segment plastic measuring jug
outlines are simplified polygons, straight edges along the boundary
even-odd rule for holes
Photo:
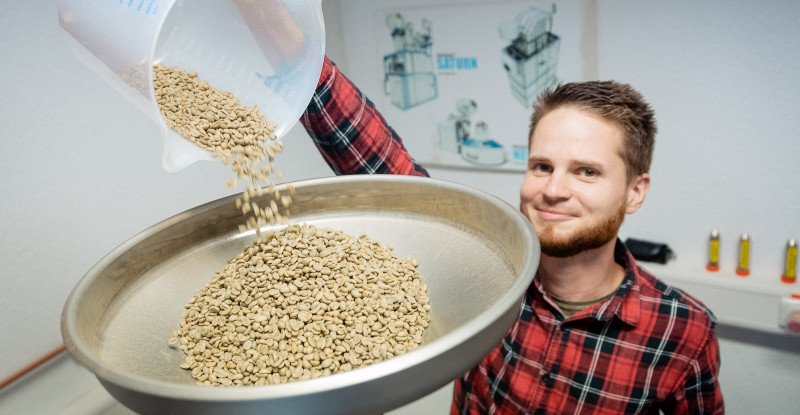
[[[279,139],[296,124],[309,102],[317,83],[324,57],[325,31],[320,0],[58,0],[58,17],[72,51],[89,68],[117,89],[160,126],[163,144],[163,168],[171,173],[199,160],[211,160],[211,154],[167,126],[158,107],[153,86],[153,65],[159,63],[197,73],[199,79],[208,81],[211,86],[229,91],[248,107],[257,104],[268,120],[278,123],[275,132]]]

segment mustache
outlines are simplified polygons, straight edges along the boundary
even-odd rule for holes
[[[569,215],[574,216],[579,216],[581,213],[573,209],[561,206],[557,204],[549,204],[545,202],[534,202],[532,205],[533,208],[537,210]]]

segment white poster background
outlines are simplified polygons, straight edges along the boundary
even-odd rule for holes
[[[373,98],[390,125],[413,126],[418,135],[401,137],[412,156],[424,166],[449,166],[524,171],[527,161],[527,138],[531,109],[522,105],[512,94],[511,86],[502,60],[503,50],[512,42],[500,36],[500,24],[513,22],[518,14],[531,7],[550,11],[556,5],[551,32],[561,38],[556,71],[557,82],[582,81],[584,60],[582,54],[584,2],[562,1],[515,1],[478,4],[428,7],[394,8],[377,11],[374,16],[378,49],[376,57],[378,72],[384,91]],[[433,64],[438,94],[434,99],[403,110],[392,103],[392,97],[387,95],[383,65],[384,56],[395,52],[390,29],[385,22],[388,13],[400,13],[406,22],[413,23],[415,31],[422,32],[422,20],[427,19],[431,26]],[[438,143],[438,124],[457,112],[456,101],[462,98],[475,100],[477,110],[470,118],[472,131],[479,121],[486,122],[490,139],[504,147],[508,161],[501,165],[486,165],[469,162],[456,153],[440,150]],[[436,58],[444,55],[467,59],[467,63],[477,63],[476,67],[465,69],[440,69]]]

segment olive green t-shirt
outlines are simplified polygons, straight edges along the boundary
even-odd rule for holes
[[[614,291],[602,297],[593,300],[573,302],[560,299],[550,294],[550,296],[559,307],[566,320],[576,313],[594,304],[608,300],[617,292],[616,288]]]

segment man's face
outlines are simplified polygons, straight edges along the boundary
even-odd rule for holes
[[[520,192],[520,210],[530,220],[538,234],[543,253],[555,257],[568,257],[587,250],[597,248],[615,239],[626,213],[633,213],[641,204],[649,188],[649,176],[645,173],[628,184],[625,164],[619,150],[623,141],[623,133],[616,124],[584,111],[569,107],[562,107],[548,113],[539,121],[532,140],[528,168]]]

